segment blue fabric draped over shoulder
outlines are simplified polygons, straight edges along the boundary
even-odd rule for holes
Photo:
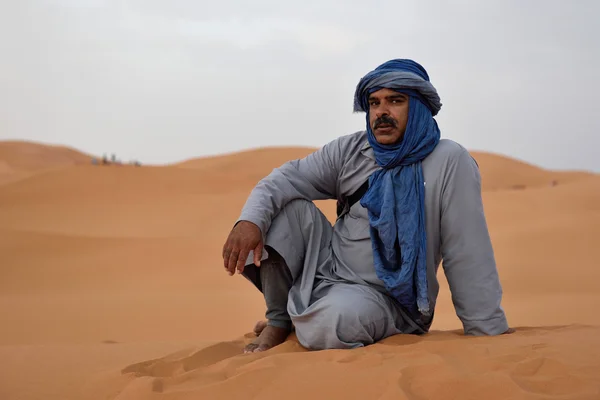
[[[397,59],[386,62],[364,76],[357,85],[354,98],[354,111],[366,112],[367,137],[375,155],[376,161],[381,168],[369,177],[369,188],[361,200],[361,205],[367,209],[370,223],[370,231],[376,274],[384,283],[389,293],[418,321],[421,315],[427,316],[431,315],[427,278],[425,216],[425,188],[421,163],[434,149],[440,141],[440,131],[434,117],[441,109],[440,99],[424,68],[413,60]],[[384,88],[404,93],[409,96],[409,113],[405,134],[400,142],[388,146],[378,143],[370,127],[368,98],[370,94]]]

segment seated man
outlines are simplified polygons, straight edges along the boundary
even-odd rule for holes
[[[412,60],[390,60],[363,77],[356,88],[353,110],[366,112],[366,130],[340,137],[304,158],[287,162],[260,181],[251,193],[223,248],[224,265],[229,274],[242,273],[265,295],[267,324],[257,327],[258,339],[246,347],[245,352],[263,351],[283,342],[293,327],[301,344],[308,349],[354,348],[371,344],[396,333],[421,334],[430,329],[439,288],[436,273],[441,261],[449,283],[456,312],[467,335],[494,335],[510,332],[501,303],[502,292],[482,203],[480,177],[477,164],[464,147],[450,140],[440,140],[440,131],[434,117],[441,108],[440,99],[424,68]],[[333,227],[312,201],[320,199],[338,199],[338,217]]]

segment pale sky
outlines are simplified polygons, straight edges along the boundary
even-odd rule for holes
[[[591,0],[416,1],[266,0],[0,0],[0,139],[23,139],[71,146],[93,154],[114,153],[124,161],[136,158],[147,164],[175,162],[189,158],[256,147],[289,145],[320,146],[336,138],[365,128],[364,114],[352,114],[353,91],[360,77],[383,62],[393,58],[412,58],[425,66],[444,104],[437,118],[443,137],[452,139],[472,150],[483,150],[508,155],[549,168],[600,170],[600,127],[598,94],[600,89],[600,2]]]

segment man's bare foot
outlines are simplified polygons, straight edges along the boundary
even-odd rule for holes
[[[265,351],[282,343],[283,343],[290,333],[290,329],[281,328],[268,325],[265,324],[262,328],[257,339],[251,343],[247,345],[244,349],[244,353],[249,353]],[[255,333],[259,327],[260,321],[255,328]]]

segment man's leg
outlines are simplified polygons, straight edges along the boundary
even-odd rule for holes
[[[302,281],[303,290],[308,291],[300,297],[310,298],[310,291],[313,286],[316,270],[320,262],[327,258],[330,246],[332,231],[331,225],[326,218],[314,204],[305,200],[293,200],[273,219],[271,226],[266,236],[265,249],[269,256],[261,262],[261,267],[256,267],[252,262],[254,254],[249,254],[243,275],[251,281],[264,295],[267,308],[266,312],[267,324],[257,340],[246,347],[245,351],[262,351],[284,342],[292,327],[292,323],[287,309],[290,288],[298,278]]]
[[[293,278],[290,271],[281,255],[267,245],[266,247],[269,256],[266,260],[262,261],[260,268],[252,264],[245,267],[243,275],[251,281],[264,295],[267,309],[265,316],[269,325],[290,329],[292,325],[287,309],[288,294],[293,282]]]
[[[292,324],[287,309],[288,294],[293,282],[292,276],[282,257],[273,249],[267,246],[269,257],[261,262],[260,268],[252,264],[245,267],[243,275],[251,281],[264,295],[266,306],[266,323],[258,322],[254,330],[259,338],[255,341],[246,347],[245,352],[263,351],[273,346],[274,341],[280,343],[285,340],[292,328]]]

